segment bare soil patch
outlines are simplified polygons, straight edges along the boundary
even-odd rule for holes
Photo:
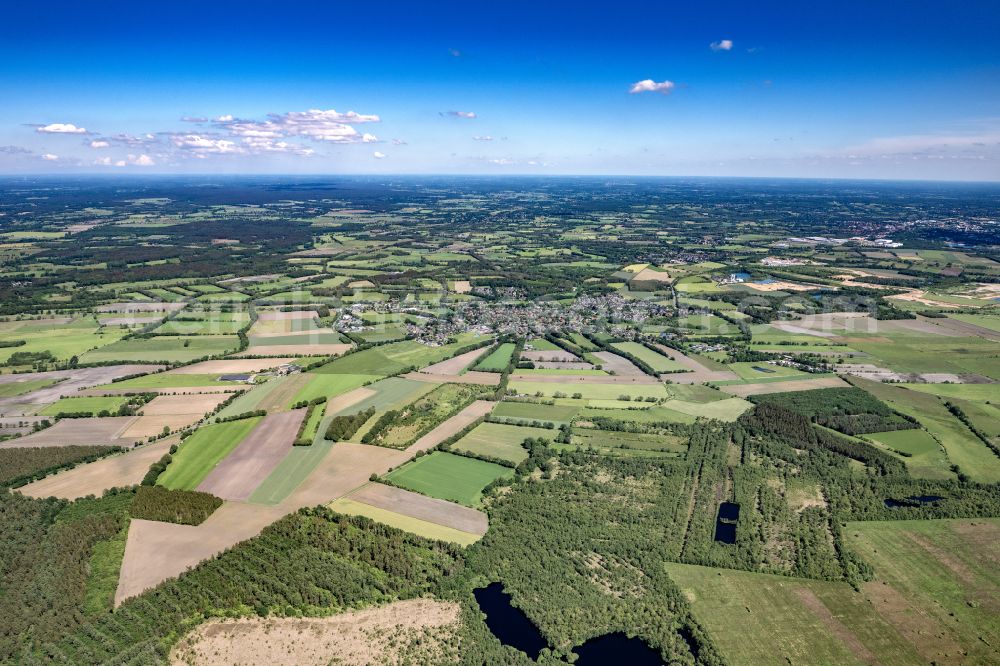
[[[444,361],[430,365],[420,369],[420,373],[439,375],[458,375],[461,371],[465,369],[481,356],[487,352],[487,348],[480,348],[453,357]]]
[[[142,407],[141,414],[148,416],[184,414],[193,414],[204,415],[212,410],[228,397],[224,394],[216,393],[212,394],[202,394],[193,396],[187,395],[180,396],[170,395],[160,395]]]
[[[134,485],[139,483],[148,470],[150,465],[164,455],[172,444],[177,443],[178,437],[170,437],[120,454],[83,465],[45,478],[22,487],[18,491],[25,495],[38,498],[53,496],[71,500],[90,495],[101,496],[105,490],[114,487]]]
[[[162,369],[163,365],[122,364],[118,365],[47,372],[0,375],[0,383],[34,380],[53,380],[59,383],[23,395],[0,399],[0,415],[15,415],[23,413],[22,408],[27,405],[43,405],[55,402],[61,397],[79,395],[82,389],[109,383],[115,378],[149,373]]]
[[[330,399],[326,402],[325,415],[334,415],[374,395],[378,392],[365,387],[361,387]]]
[[[270,381],[276,381],[280,382],[276,388],[272,390],[262,399],[257,408],[269,411],[280,410],[285,408],[299,392],[303,388],[313,379],[313,375],[301,374],[295,374]]]
[[[601,360],[602,369],[609,372],[613,372],[619,376],[634,376],[649,377],[640,368],[627,359],[614,353],[613,352],[596,352],[592,355]]]
[[[324,618],[247,618],[236,620],[215,620],[198,627],[192,634],[180,641],[171,653],[170,660],[176,666],[220,666],[233,664],[271,666],[325,666],[329,664],[348,666],[365,666],[371,664],[395,665],[405,663],[447,663],[458,656],[451,654],[459,616],[459,604],[427,599],[415,599]]]
[[[471,282],[467,280],[458,280],[453,282],[453,291],[459,294],[463,294],[471,292],[472,288]]]
[[[407,516],[470,533],[484,535],[488,528],[488,520],[485,513],[444,500],[432,498],[403,489],[378,483],[370,483],[348,495],[350,499]]]
[[[275,356],[284,357],[288,356],[339,355],[351,349],[353,345],[345,343],[318,343],[312,344],[270,345],[253,346],[247,351],[233,356],[233,358],[240,358],[244,356]]]

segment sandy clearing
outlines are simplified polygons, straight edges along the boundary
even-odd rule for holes
[[[141,414],[145,416],[174,415],[181,414],[196,414],[200,416],[213,410],[217,405],[229,397],[224,394],[215,393],[213,394],[202,394],[194,396],[185,395],[181,396],[167,395],[160,395],[142,407]]]
[[[912,378],[911,375],[899,373],[893,370],[876,366],[872,364],[863,364],[845,363],[836,365],[836,372],[839,374],[846,374],[861,377],[875,381],[906,381]]]
[[[405,452],[407,458],[411,457],[418,452],[433,448],[449,437],[459,432],[478,419],[488,414],[494,408],[497,403],[483,400],[477,400],[433,429],[407,448]]]
[[[467,280],[457,280],[453,282],[452,288],[454,292],[459,294],[463,294],[471,292],[472,288],[471,282]]]
[[[425,367],[419,370],[421,373],[438,375],[456,375],[460,373],[480,357],[488,351],[487,346],[458,355],[446,360]]]
[[[649,267],[647,267],[640,271],[633,277],[631,281],[636,282],[651,282],[670,283],[673,279],[668,272],[655,270]]]
[[[936,307],[952,309],[959,309],[961,306],[954,304],[937,301],[930,298],[926,297],[926,292],[922,290],[914,290],[900,294],[896,294],[885,297],[891,299],[915,302]],[[970,304],[969,307],[979,307]]]
[[[630,376],[649,377],[640,368],[627,359],[611,352],[603,351],[605,352],[596,352],[592,355],[601,360],[602,369],[609,372],[613,372],[619,376]]]
[[[482,536],[488,530],[488,520],[485,513],[444,500],[432,498],[403,489],[379,483],[369,483],[347,496],[352,500],[421,520]]]
[[[579,362],[582,360],[575,355],[565,350],[530,350],[521,352],[520,358],[527,360],[534,361],[569,362]]]
[[[293,362],[295,357],[286,357],[282,358],[252,359],[228,359],[204,361],[172,370],[167,374],[206,374],[251,373],[276,368],[281,365]]]
[[[744,398],[748,396],[782,392],[811,390],[813,389],[846,387],[850,386],[838,377],[824,377],[815,379],[793,380],[765,383],[719,386],[719,390],[729,394]]]
[[[71,500],[90,495],[100,496],[109,488],[139,484],[151,465],[169,451],[170,446],[178,442],[180,438],[173,436],[126,452],[73,468],[31,483],[18,489],[22,494],[37,498],[41,498],[53,496]]]
[[[800,284],[782,280],[777,280],[769,283],[750,282],[742,283],[747,287],[762,292],[789,291],[811,291],[817,289],[829,288],[821,285],[814,285]]]
[[[315,310],[299,310],[297,311],[263,311],[258,313],[258,321],[281,321],[288,320],[311,319],[320,317]]]
[[[376,391],[363,386],[330,399],[326,402],[325,415],[335,415],[378,393]]]
[[[0,399],[0,415],[22,415],[26,406],[51,404],[64,396],[83,395],[78,391],[91,387],[109,383],[116,378],[153,372],[165,368],[161,365],[124,364],[118,365],[47,372],[0,375],[0,383],[47,379],[59,381],[55,385],[33,391],[23,395]]]
[[[215,495],[225,500],[245,501],[290,451],[299,428],[306,413],[305,409],[267,415],[229,455],[224,458],[204,479],[197,490]]]
[[[234,664],[246,666],[325,666],[329,664],[356,666],[399,664],[403,658],[409,663],[444,663],[444,636],[456,632],[460,609],[458,603],[423,599],[415,599],[391,603],[385,606],[349,612],[322,618],[247,618],[235,620],[214,620],[200,626],[176,644],[169,657],[173,666],[220,666]],[[408,650],[419,640],[419,649],[410,655]]]
[[[556,375],[534,374],[512,374],[509,381],[521,381],[537,383],[594,384],[605,384],[648,385],[660,383],[658,379],[644,374],[640,376],[606,375]]]
[[[498,386],[502,377],[499,373],[495,373],[472,371],[460,375],[427,374],[422,372],[405,373],[403,377],[411,380],[430,383],[447,383],[470,384]]]
[[[171,312],[183,309],[188,304],[184,302],[119,302],[100,306],[95,310],[99,312],[120,313],[124,314],[150,312]]]
[[[62,419],[47,429],[9,441],[0,444],[5,448],[56,447],[60,446],[89,445],[130,446],[135,443],[136,438],[126,438],[123,433],[139,417],[131,416],[119,417]]]
[[[354,345],[345,343],[319,343],[313,344],[269,345],[254,346],[245,352],[234,355],[230,358],[241,358],[245,356],[279,356],[283,357],[291,355],[296,356],[340,355],[351,349]]]

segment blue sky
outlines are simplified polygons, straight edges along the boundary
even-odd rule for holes
[[[4,10],[5,33],[0,54],[0,173],[412,173],[717,175],[1000,180],[1000,3],[983,1],[637,2],[371,3],[175,2],[22,3]]]

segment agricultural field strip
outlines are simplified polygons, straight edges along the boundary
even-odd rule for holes
[[[448,501],[433,498],[400,488],[378,483],[369,483],[346,495],[346,498],[407,516],[481,536],[485,534],[488,528],[488,521],[486,513]]]
[[[43,387],[22,395],[0,399],[0,415],[16,415],[22,413],[25,405],[43,405],[56,402],[59,398],[77,396],[81,390],[108,383],[117,378],[163,370],[164,366],[154,365],[134,365],[124,364],[81,369],[41,372],[28,375],[20,374],[0,375],[0,383],[21,381],[26,376],[33,380],[53,380],[58,382],[50,386]]]

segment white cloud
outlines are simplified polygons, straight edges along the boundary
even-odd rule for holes
[[[374,151],[372,155],[374,159],[379,159],[379,160],[383,159],[387,157],[387,155],[383,153],[378,151]]]
[[[94,149],[108,148],[111,144],[105,140],[94,140],[89,143],[90,147]]]
[[[294,144],[283,141],[276,141],[270,138],[252,137],[245,137],[242,142],[252,153],[283,153],[304,156],[310,156],[315,154],[315,150],[298,144]]]
[[[671,93],[675,87],[675,83],[669,80],[665,80],[661,82],[657,82],[651,79],[646,79],[633,83],[628,92],[631,94],[637,94],[647,92],[655,92],[666,95]]]
[[[369,133],[361,134],[351,125],[381,122],[379,115],[363,115],[352,111],[341,113],[334,110],[311,109],[303,112],[291,112],[283,114],[271,114],[267,120],[259,121],[235,119],[231,116],[222,116],[215,120],[220,126],[236,136],[266,138],[274,139],[293,136],[305,137],[313,140],[338,143],[373,143],[378,141],[377,137]]]
[[[398,146],[403,146],[408,145],[406,141],[401,139],[395,138],[393,139],[392,140],[392,144]]]
[[[91,164],[98,166],[112,166],[112,161],[110,157],[105,156],[101,158],[95,159]]]
[[[124,160],[119,160],[114,163],[115,168],[116,167],[125,167],[128,163]]]
[[[54,154],[48,153],[46,153],[41,155],[41,159],[48,161],[55,161],[59,159],[59,156]]]
[[[494,139],[492,136],[488,135],[478,135],[471,137],[474,139],[472,140],[481,141],[493,141]]]
[[[730,51],[733,47],[733,41],[729,39],[723,39],[718,41],[710,43],[710,48],[714,51]]]
[[[78,127],[71,123],[53,123],[51,124],[37,127],[36,131],[40,133],[67,134],[86,134],[87,132],[86,128]]]
[[[473,119],[477,118],[477,113],[470,111],[456,111],[452,111],[440,112],[440,115],[444,116],[448,116],[461,118],[466,119]]]
[[[515,160],[508,158],[494,158],[488,160],[488,164],[503,166],[512,165],[517,164]]]
[[[189,152],[197,156],[202,156],[210,154],[231,154],[244,152],[242,147],[229,139],[217,138],[196,134],[174,134],[169,138],[176,148]]]
[[[154,160],[149,156],[145,154],[142,154],[137,156],[129,155],[129,163],[139,166],[151,166],[155,165]]]

